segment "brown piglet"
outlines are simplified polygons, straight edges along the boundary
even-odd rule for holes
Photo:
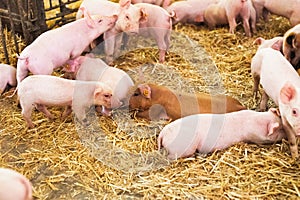
[[[173,91],[166,87],[153,84],[140,84],[131,97],[130,95],[129,104],[129,108],[132,110],[138,110],[136,116],[144,118],[151,120],[168,119],[175,120],[182,117],[195,114],[208,113],[214,113],[218,114],[225,113],[242,110],[246,109],[239,101],[229,96],[225,95],[212,95],[204,93],[196,93],[192,94]]]

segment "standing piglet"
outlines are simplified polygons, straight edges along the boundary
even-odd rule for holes
[[[17,85],[16,78],[16,71],[15,67],[5,64],[0,64],[0,95],[4,92],[7,86],[8,85],[13,87]]]
[[[192,156],[197,151],[201,153],[210,153],[216,150],[221,150],[240,142],[256,143],[257,144],[273,143],[282,140],[285,136],[284,130],[282,128],[281,120],[276,110],[277,109],[271,109],[267,112],[257,112],[250,110],[246,110],[223,114],[200,114],[188,116],[177,120],[165,126],[158,136],[158,150],[163,146],[168,152],[168,158],[174,159]]]
[[[196,0],[188,0],[184,1],[179,1],[173,2],[170,6],[166,8],[167,10],[170,14],[174,13],[174,15],[172,18],[172,22],[173,24],[177,24],[178,22],[185,23],[197,23],[204,22],[204,12],[207,7],[212,4],[214,4],[218,2],[218,0],[200,0],[202,1]]]
[[[299,24],[290,29],[284,34],[283,39],[283,45],[282,50],[285,57],[293,66],[297,71],[300,67],[300,24]]]
[[[109,108],[111,107],[111,101],[112,91],[110,87],[104,83],[91,81],[85,81],[69,80],[61,78],[55,76],[45,75],[32,75],[23,80],[18,86],[18,93],[20,104],[22,108],[22,115],[30,128],[35,127],[31,120],[31,113],[34,106],[40,111],[44,113],[48,118],[53,119],[53,117],[50,113],[45,106],[71,106],[76,116],[80,122],[84,122],[86,119],[86,115],[85,113],[86,109],[93,105],[102,105]],[[62,117],[66,117],[69,113],[64,113]]]
[[[132,0],[132,4],[141,3],[147,3],[160,6],[164,8],[166,8],[171,4],[171,0]]]
[[[31,200],[32,198],[32,187],[30,181],[23,175],[13,170],[4,168],[0,168],[0,200]]]
[[[125,99],[129,90],[134,84],[132,80],[129,75],[122,70],[117,68],[108,66],[106,63],[99,58],[92,58],[90,54],[86,56],[81,56],[75,59],[69,67],[68,71],[76,73],[76,80],[91,81],[98,81],[103,82],[109,85],[112,89],[113,94],[112,99],[112,103],[111,108],[116,108],[121,105],[125,105],[127,102],[121,102],[125,100]]]
[[[252,32],[256,32],[256,15],[255,10],[253,7],[251,0],[221,0],[216,4],[212,4],[208,6],[204,13],[204,19],[210,28],[214,28],[217,25],[222,25],[230,23],[229,24],[229,32],[233,34],[235,30],[237,25],[236,20],[239,16],[242,19],[243,23],[244,31],[245,29],[246,36],[251,37],[251,31],[249,23],[250,19],[251,21]]]
[[[150,37],[154,38],[158,46],[159,50],[159,60],[162,64],[165,60],[165,55],[167,50],[168,50],[170,43],[170,36],[172,28],[172,24],[171,15],[164,9],[158,6],[150,4],[144,3],[139,3],[134,5],[144,10],[147,15],[146,19],[142,22],[141,22],[139,27],[140,29],[139,34],[145,37]]]
[[[229,96],[223,95],[216,95],[212,96],[208,94],[204,93],[197,93],[193,94],[183,93],[173,91],[166,87],[153,84],[140,84],[133,94],[129,100],[129,108],[132,110],[138,110],[137,117],[141,117],[145,118],[149,120],[156,120],[165,118],[173,120],[186,116],[195,114],[204,113],[224,113],[236,111],[246,109],[240,102],[233,98]]]
[[[252,0],[254,6],[257,13],[258,18],[262,16],[266,21],[268,18],[268,12],[272,13],[273,14],[285,17],[289,19],[292,26],[294,26],[299,23],[300,23],[300,11],[299,13],[300,7],[300,1],[298,0],[291,0],[287,1],[277,0]]]
[[[85,18],[67,24],[61,27],[41,33],[41,35],[22,51],[18,59],[17,66],[17,82],[20,83],[27,75],[29,71],[35,74],[39,74],[50,75],[53,71],[53,69],[62,65],[67,61],[80,55],[91,42],[106,31],[114,26],[117,16],[108,17],[98,16],[95,15],[91,17],[84,8]]]
[[[254,85],[253,90],[256,96],[260,82],[262,86],[264,91],[263,92],[261,101],[260,106],[260,110],[265,110],[267,105],[268,98],[271,97],[277,106],[279,104],[279,108],[282,118],[283,126],[287,136],[290,146],[291,154],[293,158],[298,157],[298,149],[296,140],[296,136],[300,136],[300,81],[299,76],[292,66],[284,57],[279,51],[271,48],[264,48],[257,51],[251,62],[251,71],[254,81]]]
[[[104,33],[103,37],[105,41],[104,45],[105,45],[106,62],[110,65],[113,63],[114,55],[119,56],[119,51],[121,46],[122,40],[122,32],[126,32],[130,34],[137,34],[139,31],[139,23],[145,19],[146,15],[145,11],[141,8],[136,7],[136,6],[131,4],[131,0],[120,0],[118,4],[110,1],[96,0],[83,0],[80,7],[85,7],[91,14],[108,16],[109,15],[117,15],[118,19],[116,22],[114,27]],[[79,9],[76,16],[76,19],[80,19],[84,13]]]

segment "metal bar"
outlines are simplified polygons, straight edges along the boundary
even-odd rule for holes
[[[7,49],[6,41],[3,31],[2,20],[0,17],[0,35],[2,43],[2,45],[6,61],[7,64],[10,64],[10,62]]]
[[[8,10],[0,8],[0,16],[7,16],[8,14]],[[19,18],[19,15],[14,13],[12,13],[12,16],[16,18]]]
[[[29,38],[29,34],[26,27],[25,23],[25,19],[24,15],[25,13],[23,9],[21,0],[18,0],[17,3],[17,7],[18,5],[19,12],[21,19],[21,24],[24,37],[26,44],[28,44],[30,40]]]
[[[57,5],[53,6],[52,5],[48,8],[45,8],[45,11],[50,11],[54,9],[62,7],[61,6],[61,5]],[[62,1],[62,5],[68,5],[69,4],[77,2],[79,0],[75,0],[71,2],[69,2],[63,3]]]
[[[11,10],[11,8],[9,3],[8,1],[10,0],[7,0],[7,5],[9,17],[10,24],[13,37],[16,50],[16,53],[19,54],[19,48],[16,37],[14,23],[12,19]]]
[[[52,7],[52,0],[49,0],[49,3],[51,9]]]
[[[37,0],[37,4],[36,5],[38,9],[39,7],[39,15],[37,16],[39,20],[40,34],[48,30],[48,28],[46,22],[46,17],[45,8],[44,1]]]

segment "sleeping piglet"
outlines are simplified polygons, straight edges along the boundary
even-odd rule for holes
[[[16,68],[12,66],[5,64],[0,64],[0,96],[3,93],[8,85],[13,87],[17,85],[16,78]]]
[[[240,142],[246,142],[259,144],[272,143],[282,140],[285,136],[284,130],[282,128],[281,120],[277,111],[277,110],[273,108],[266,112],[258,112],[250,110],[245,110],[223,114],[198,114],[185,117],[177,120],[165,126],[158,136],[158,150],[163,146],[168,152],[168,158],[173,159],[187,157],[191,156],[197,151],[201,153],[210,153],[216,150],[221,150]]]
[[[197,93],[193,94],[183,93],[173,91],[166,87],[153,84],[140,84],[133,94],[129,100],[129,108],[132,110],[138,110],[137,117],[142,117],[151,120],[156,120],[164,118],[168,119],[175,120],[182,117],[194,114],[205,113],[224,113],[236,111],[246,109],[239,101],[229,96],[223,95],[214,95],[214,96],[204,93]]]
[[[300,96],[299,98],[300,90],[300,81],[299,76],[292,66],[279,51],[272,48],[263,48],[258,50],[252,59],[251,64],[251,71],[254,82],[253,90],[256,96],[260,82],[263,88],[263,92],[260,105],[260,110],[266,110],[268,98],[271,97],[275,104],[279,106],[279,108],[282,118],[283,123],[283,127],[287,135],[288,141],[289,141],[291,154],[293,158],[298,157],[298,148],[296,138],[296,136],[300,136]]]
[[[59,67],[69,60],[81,55],[81,54],[92,41],[109,29],[113,27],[117,19],[116,15],[108,17],[100,16],[96,15],[90,16],[84,8],[82,8],[85,13],[85,17],[55,29],[47,31],[43,33],[22,51],[18,59],[17,66],[17,82],[20,83],[27,75],[29,70],[33,74],[39,74],[50,75],[53,71],[53,69]]]
[[[48,118],[52,119],[53,117],[50,113],[45,106],[71,106],[76,116],[80,122],[84,122],[86,119],[86,109],[93,105],[102,105],[109,108],[111,107],[111,101],[112,91],[110,87],[104,83],[91,81],[84,81],[72,80],[64,79],[59,77],[48,75],[33,75],[26,78],[19,84],[17,88],[20,104],[22,108],[22,115],[27,123],[29,128],[35,127],[31,120],[31,113],[34,106],[36,106],[38,110],[44,113]],[[63,114],[63,118],[67,116],[69,111]]]
[[[31,200],[32,198],[32,186],[29,180],[23,175],[11,169],[4,168],[0,168],[0,200]]]
[[[92,54],[89,54],[85,56],[79,56],[71,62],[70,60],[68,68],[65,68],[65,71],[71,72],[75,73],[76,80],[91,81],[98,81],[103,82],[107,84],[111,87],[113,92],[111,108],[116,108],[122,105],[125,105],[126,102],[123,102],[127,96],[128,91],[134,84],[132,80],[128,74],[122,70],[117,68],[108,66],[102,59],[98,58],[94,58]]]

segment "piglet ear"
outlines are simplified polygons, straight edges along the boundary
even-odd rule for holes
[[[148,19],[148,15],[146,11],[145,12],[145,8],[140,8],[140,12],[141,16],[140,19],[140,23],[145,23]]]
[[[120,0],[119,3],[120,7],[123,9],[128,9],[129,8],[131,4],[131,0]]]
[[[99,99],[101,94],[102,94],[103,90],[101,87],[97,87],[99,88],[95,89],[94,94],[94,99]]]
[[[137,87],[139,88],[141,95],[142,93],[142,96],[148,99],[151,99],[151,89],[149,85],[145,84],[142,84]]]
[[[292,45],[294,49],[295,48],[297,49],[300,48],[300,34],[295,34]]]
[[[258,37],[258,38],[254,40],[253,44],[257,44],[260,45],[266,40],[264,38],[260,37]]]
[[[268,126],[268,136],[272,135],[279,127],[279,123],[277,122],[273,123],[269,123]]]
[[[276,50],[280,51],[282,47],[283,43],[283,41],[282,40],[278,40],[273,44],[272,44],[271,48],[275,50]]]
[[[93,28],[95,27],[95,23],[93,19],[91,17],[88,11],[88,10],[83,7],[80,8],[80,10],[85,14],[83,14],[85,19],[88,26],[88,27]]]
[[[295,98],[296,92],[296,91],[293,85],[289,83],[286,83],[282,88],[280,91],[280,99],[282,103],[286,104],[290,103],[291,100]]]
[[[269,110],[274,114],[279,117],[281,117],[280,110],[277,108],[270,108]]]

